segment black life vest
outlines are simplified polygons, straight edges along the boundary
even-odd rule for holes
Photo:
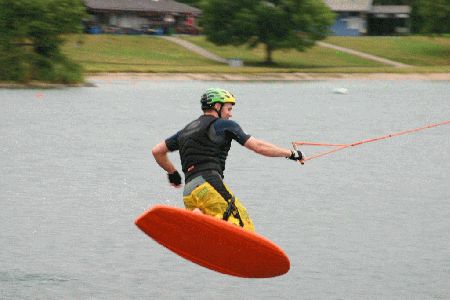
[[[203,115],[187,125],[181,132],[178,137],[180,160],[181,158],[182,169],[186,176],[187,181],[193,174],[200,171],[211,170],[217,170],[223,179],[223,173],[225,169],[225,162],[231,146],[231,140],[221,139],[221,142],[214,142],[209,136],[210,126],[219,119],[217,117],[207,115]]]

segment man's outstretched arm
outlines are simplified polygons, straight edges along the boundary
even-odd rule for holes
[[[262,140],[257,139],[253,137],[251,137],[245,142],[244,146],[249,149],[259,154],[270,157],[284,157],[302,162],[303,162],[303,156],[301,152],[297,150],[292,150],[285,148],[280,147]]]

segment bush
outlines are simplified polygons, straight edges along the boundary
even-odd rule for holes
[[[26,63],[25,62],[26,60],[24,54],[19,51],[14,51],[17,49],[13,49],[4,45],[0,45],[0,80],[7,81],[14,81],[25,82],[27,79]]]
[[[82,19],[85,15],[85,8],[80,0],[0,0],[0,80],[19,81],[39,80],[41,81],[71,83],[83,80],[81,67],[70,61],[59,51],[63,41],[61,36],[68,33],[81,32]]]

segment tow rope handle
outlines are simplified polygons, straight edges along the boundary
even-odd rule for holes
[[[298,148],[296,144],[294,143],[296,142],[292,142],[293,147],[295,151],[298,151]],[[304,161],[297,161],[302,165],[304,165]],[[303,156],[303,153],[302,154]]]

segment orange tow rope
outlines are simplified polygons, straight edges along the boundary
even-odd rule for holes
[[[399,136],[435,127],[450,124],[450,120],[449,120],[438,123],[432,124],[425,126],[413,129],[390,134],[374,138],[362,140],[360,141],[348,144],[334,144],[328,143],[306,142],[304,141],[292,142],[294,149],[297,149],[297,146],[316,146],[331,147],[335,147],[334,149],[322,152],[305,158],[304,161],[308,161],[317,158],[339,151],[347,148],[352,147],[358,146],[363,144],[381,140]]]

